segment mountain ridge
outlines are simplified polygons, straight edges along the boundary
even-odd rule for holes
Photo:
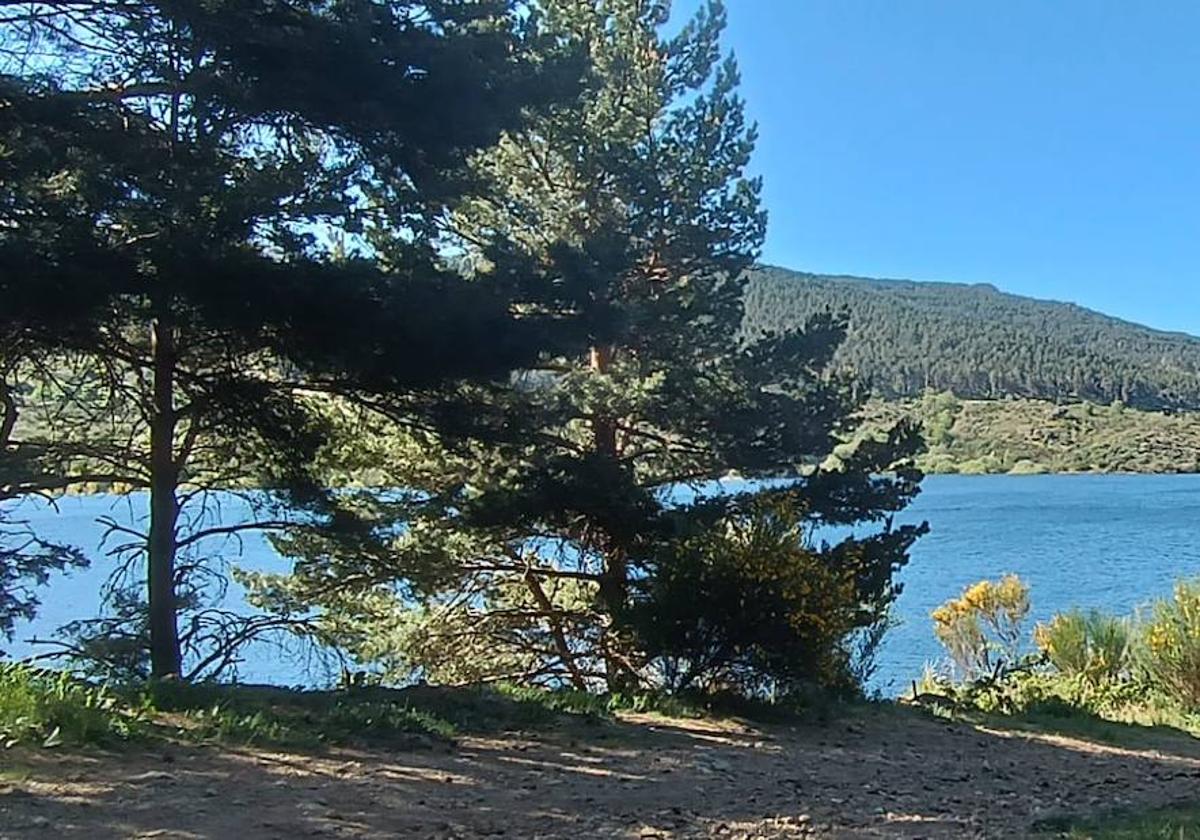
[[[848,336],[834,362],[868,380],[877,396],[893,399],[913,398],[929,390],[950,391],[964,398],[997,399],[1011,396],[1067,402],[1121,402],[1148,410],[1200,410],[1200,337],[1181,332],[1160,330],[1093,310],[1073,302],[1039,299],[1000,291],[995,285],[815,274],[761,264],[750,271],[746,294],[746,328],[779,330],[803,325],[812,315],[826,311],[845,311],[849,320]]]
[[[918,280],[910,278],[888,277],[872,277],[864,275],[842,274],[830,274],[803,271],[760,262],[750,272],[769,271],[787,272],[801,278],[806,277],[829,281],[867,284],[918,287],[946,287],[956,289],[985,291],[1001,297],[1071,309],[1116,323],[1164,336],[1179,337],[1200,343],[1200,335],[1180,330],[1167,330],[1107,313],[1073,301],[1054,298],[1043,298],[1006,291],[990,282],[977,282],[971,283],[949,280]]]

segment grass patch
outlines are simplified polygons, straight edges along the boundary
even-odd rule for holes
[[[1069,818],[1056,818],[1042,821],[1035,828],[1042,836],[1068,838],[1072,840],[1200,840],[1200,805],[1188,804],[1151,811],[1133,813],[1127,812],[1118,812],[1099,817],[1077,820]]]
[[[1042,735],[1055,735],[1131,749],[1165,749],[1200,754],[1200,717],[1162,702],[1149,701],[1126,703],[1115,707],[1093,708],[1056,698],[1039,700],[1008,711],[956,703],[953,697],[945,697],[945,704],[930,699],[941,695],[924,694],[917,708],[936,717],[988,728]]]
[[[32,775],[30,768],[24,765],[6,764],[0,766],[0,782],[17,783],[28,781]]]
[[[760,721],[794,721],[807,717],[828,718],[827,704],[782,707],[724,696],[679,696],[653,693],[598,695],[568,690],[552,691],[516,686],[436,687],[424,685],[398,689],[362,685],[334,691],[311,691],[273,687],[159,681],[112,689],[61,672],[8,663],[0,667],[0,745],[56,746],[60,744],[110,743],[133,738],[167,738],[235,745],[277,746],[310,750],[338,744],[413,750],[448,745],[459,735],[599,727],[615,721],[618,712],[656,713],[670,718],[739,717]]]
[[[160,727],[186,739],[241,745],[273,745],[309,749],[328,745],[361,744],[406,748],[451,741],[458,729],[444,717],[416,706],[398,693],[381,690],[307,691],[268,687],[160,682],[143,685],[133,698]]]
[[[989,677],[973,682],[956,683],[927,675],[902,702],[912,702],[941,716],[992,727],[1069,736],[1126,747],[1149,748],[1165,744],[1176,749],[1185,745],[1193,754],[1200,746],[1200,713],[1145,680],[1128,678],[1093,681],[1082,675],[1068,675],[1048,670],[1044,666],[1033,669],[1016,669],[998,678]]]
[[[599,695],[570,690],[549,690],[507,685],[460,687],[415,686],[398,689],[368,686],[329,691],[305,691],[272,687],[160,682],[140,687],[135,700],[150,718],[174,729],[180,737],[240,744],[275,744],[306,749],[331,744],[403,747],[429,746],[449,742],[460,735],[521,731],[544,732],[565,727],[593,729],[614,721],[618,712],[655,713],[674,718],[734,716],[760,721],[798,720],[802,715],[797,710],[729,697],[682,697],[655,693]]]
[[[1170,723],[1112,719],[1084,710],[1076,710],[1070,715],[1056,713],[1050,714],[1034,710],[1009,714],[1001,714],[967,711],[948,714],[950,718],[983,727],[1036,734],[1070,737],[1085,741],[1132,749],[1167,749],[1190,748],[1191,752],[1200,751],[1200,737],[1196,729],[1180,720]]]
[[[458,735],[544,729],[567,722],[595,724],[610,716],[606,699],[580,692],[552,692],[510,687],[449,687],[416,686],[407,688],[359,687],[334,691],[306,691],[273,687],[160,682],[141,687],[137,702],[159,721],[175,726],[181,737],[244,744],[275,744],[305,748],[334,744],[412,747],[449,743]]]
[[[103,687],[87,683],[65,672],[33,668],[13,663],[0,663],[0,747],[9,748],[19,745],[36,745],[49,748],[64,744],[100,744],[129,739],[144,731],[144,720],[140,714],[123,704],[118,696]]]

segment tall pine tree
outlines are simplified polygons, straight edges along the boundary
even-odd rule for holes
[[[516,308],[507,289],[465,284],[429,243],[448,202],[466,187],[466,157],[519,124],[526,109],[571,88],[578,72],[557,73],[556,57],[528,61],[518,12],[505,0],[451,0],[447,2],[186,0],[182,2],[44,2],[6,5],[0,25],[0,328],[26,342],[5,367],[5,394],[21,396],[6,413],[0,464],[0,497],[93,482],[149,493],[148,521],[109,521],[116,552],[145,580],[119,600],[132,610],[105,628],[133,639],[135,656],[148,647],[150,674],[204,673],[232,660],[227,647],[260,627],[212,607],[192,613],[181,633],[179,610],[203,606],[204,581],[234,549],[227,541],[245,529],[279,527],[291,502],[313,503],[322,490],[307,480],[307,466],[320,449],[330,397],[365,400],[397,417],[407,411],[406,396],[449,380],[499,375],[536,357],[546,337],[546,318]],[[254,516],[240,523],[216,521],[218,493],[245,488]]]
[[[745,119],[736,64],[719,53],[724,13],[716,2],[668,36],[669,3],[643,0],[544,0],[533,22],[543,34],[587,51],[593,70],[581,97],[516,130],[473,161],[486,186],[455,206],[448,244],[468,256],[480,283],[508,281],[492,257],[500,243],[513,243],[560,282],[542,290],[545,306],[565,307],[597,325],[584,352],[554,355],[516,375],[506,390],[475,393],[468,426],[504,430],[485,439],[470,432],[462,439],[398,433],[387,483],[409,491],[388,500],[363,494],[348,502],[372,548],[320,530],[294,532],[278,544],[299,559],[292,578],[256,578],[261,601],[282,608],[321,607],[329,630],[363,660],[385,663],[391,674],[455,682],[502,679],[620,689],[661,681],[665,669],[638,617],[668,556],[696,557],[676,550],[701,529],[715,534],[757,497],[781,492],[757,481],[788,478],[789,509],[804,521],[787,534],[810,539],[818,528],[884,520],[913,498],[919,477],[907,464],[920,439],[906,426],[827,469],[820,466],[851,426],[856,405],[850,384],[823,372],[844,331],[837,318],[817,317],[800,333],[750,335],[742,331],[742,277],[757,255],[766,228],[758,181],[745,175],[756,135]],[[873,623],[895,591],[892,575],[920,530],[886,526],[873,534],[831,547],[817,562],[858,557],[848,593],[858,626]],[[754,622],[754,605],[743,605],[742,621]],[[749,483],[718,484],[732,474]]]

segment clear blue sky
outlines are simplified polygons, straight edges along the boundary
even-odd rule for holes
[[[755,170],[764,176],[770,226],[763,260],[798,269],[917,279],[988,282],[1006,291],[1074,302],[1159,328],[1200,333],[1200,2],[1076,0],[911,0],[727,0],[729,23],[725,44],[737,53],[750,115],[761,127]],[[677,0],[677,13],[696,8],[697,0]]]

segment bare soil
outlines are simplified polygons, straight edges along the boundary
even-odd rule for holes
[[[1180,735],[1147,733],[1137,748],[1119,748],[1066,737],[998,730],[886,709],[819,726],[781,727],[629,716],[617,724],[575,725],[547,734],[464,739],[452,747],[433,746],[409,751],[339,750],[314,755],[172,743],[113,752],[0,752],[0,838],[204,838],[239,840],[311,837],[380,838],[594,838],[775,837],[954,838],[1030,836],[1035,821],[1052,815],[1094,815],[1115,808],[1145,808],[1200,799],[1200,742]]]

